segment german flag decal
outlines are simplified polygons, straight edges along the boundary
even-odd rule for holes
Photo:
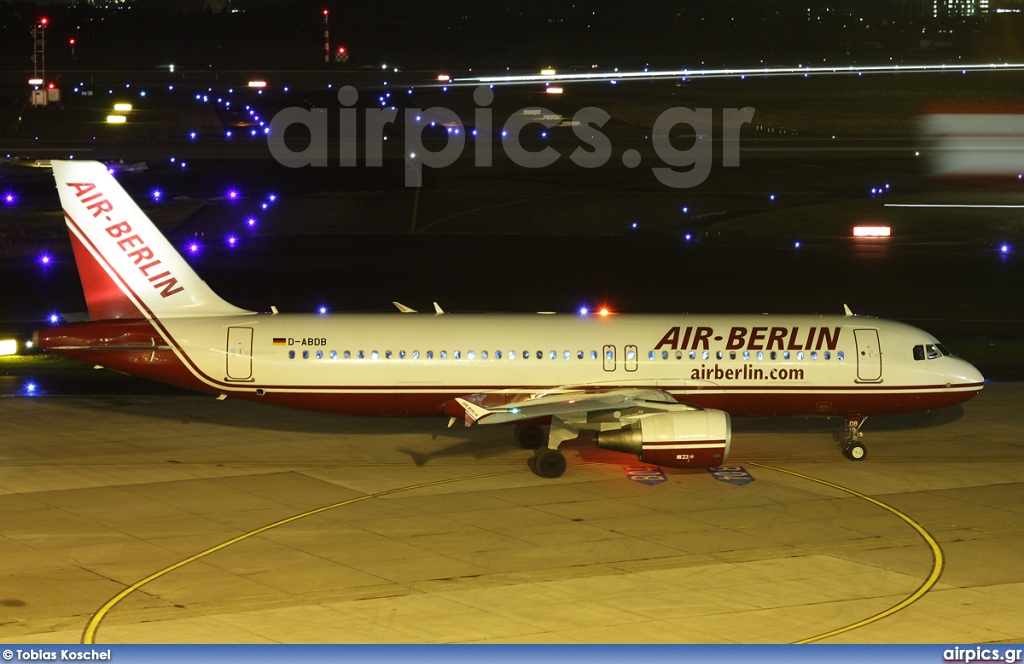
[[[286,338],[273,338],[273,345],[286,345]]]

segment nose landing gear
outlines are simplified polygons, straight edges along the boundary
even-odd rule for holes
[[[842,448],[844,455],[849,459],[855,461],[863,460],[867,455],[867,451],[866,446],[859,440],[863,435],[860,430],[867,417],[861,418],[859,416],[847,418],[844,423],[844,430]]]

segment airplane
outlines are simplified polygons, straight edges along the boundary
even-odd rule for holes
[[[535,450],[533,469],[544,478],[560,477],[568,465],[559,445],[583,435],[599,448],[634,454],[641,462],[676,468],[708,468],[724,465],[731,449],[731,416],[819,416],[844,418],[842,451],[853,461],[866,458],[861,429],[867,416],[928,411],[967,402],[984,388],[984,378],[974,366],[952,354],[930,334],[906,324],[854,315],[844,304],[844,315],[637,315],[602,312],[573,314],[450,314],[435,303],[434,313],[419,313],[395,302],[402,314],[312,314],[262,313],[241,309],[220,298],[192,269],[100,162],[54,160],[52,166],[91,320],[57,325],[35,332],[37,347],[117,371],[216,395],[310,410],[356,415],[449,417],[449,427],[461,417],[467,426],[514,423],[519,444]]]

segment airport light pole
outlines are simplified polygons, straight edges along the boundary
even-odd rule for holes
[[[32,27],[33,45],[33,79],[45,79],[45,28],[48,23],[48,19],[44,16]]]
[[[329,12],[326,8],[323,11],[324,32],[325,46],[325,63],[330,63],[330,52],[329,29],[328,18]]]

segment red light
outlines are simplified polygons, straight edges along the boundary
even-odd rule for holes
[[[46,26],[48,23],[48,19],[45,17],[43,17],[40,21],[40,23],[41,25]]]
[[[327,9],[324,9],[323,12],[323,14],[325,17],[328,16],[328,12],[329,13]]]
[[[69,44],[73,46],[74,44],[75,46],[75,40],[76,39],[73,38],[69,39]]]
[[[51,83],[48,84],[48,89],[53,89],[55,88],[55,84],[51,82]]]
[[[346,51],[345,46],[344,48],[343,46],[338,48],[338,52],[341,53],[345,53]]]

